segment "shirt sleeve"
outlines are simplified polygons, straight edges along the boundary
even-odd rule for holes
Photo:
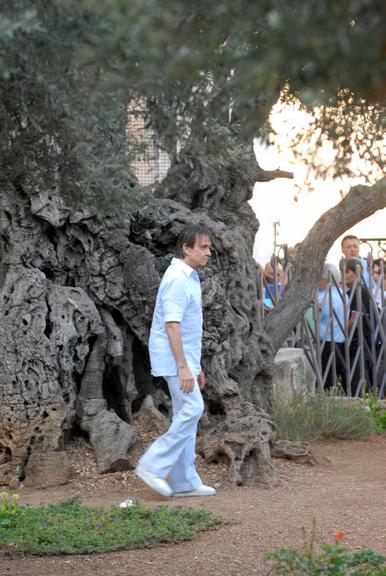
[[[165,285],[162,295],[162,302],[163,322],[181,322],[188,302],[188,296],[186,291],[186,287],[182,278],[174,278]]]

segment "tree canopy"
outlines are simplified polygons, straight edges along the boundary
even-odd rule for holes
[[[86,202],[105,198],[110,208],[132,193],[135,179],[128,169],[128,162],[144,153],[140,143],[126,138],[127,104],[140,98],[145,103],[146,125],[154,127],[160,146],[176,157],[176,140],[180,143],[186,157],[196,163],[220,168],[229,161],[238,162],[254,137],[267,135],[270,130],[268,119],[270,110],[279,97],[285,100],[297,99],[309,110],[318,109],[308,133],[319,134],[315,141],[316,148],[327,136],[336,146],[336,175],[348,172],[353,153],[380,164],[382,159],[379,143],[382,137],[386,68],[384,30],[385,3],[375,0],[311,1],[291,0],[287,2],[238,0],[210,3],[199,0],[193,4],[184,0],[59,0],[53,3],[46,0],[17,0],[1,3],[0,24],[0,119],[2,178],[32,189],[42,181],[67,195],[72,200],[83,198]]]

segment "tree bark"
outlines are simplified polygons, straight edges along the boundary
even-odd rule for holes
[[[134,210],[121,218],[98,219],[91,212],[71,210],[62,199],[43,191],[26,196],[21,189],[5,188],[0,198],[0,365],[0,484],[14,484],[28,475],[30,456],[58,451],[79,425],[89,436],[99,470],[103,472],[131,467],[130,451],[136,440],[135,419],[143,401],[151,394],[156,408],[168,405],[157,381],[150,376],[147,343],[155,299],[160,279],[170,261],[177,237],[187,223],[196,222],[206,225],[213,233],[214,247],[212,261],[201,273],[204,309],[203,368],[207,375],[206,410],[200,429],[199,451],[208,460],[226,459],[229,463],[229,478],[237,484],[259,482],[272,486],[278,482],[269,453],[276,431],[270,418],[272,399],[271,379],[275,352],[309,303],[325,256],[334,239],[351,225],[386,205],[384,179],[373,187],[357,187],[337,206],[320,219],[303,243],[292,285],[286,298],[269,314],[264,330],[256,301],[255,265],[251,248],[259,224],[247,201],[256,177],[256,166],[252,158],[243,166],[230,166],[217,176],[186,164],[173,182],[173,168],[157,197],[143,190]],[[182,175],[185,186],[178,187]]]
[[[230,464],[230,478],[238,483],[257,481],[270,485],[278,483],[270,457],[270,443],[275,435],[270,417],[273,350],[261,329],[256,298],[255,265],[252,255],[253,239],[259,224],[246,200],[256,175],[256,166],[251,165],[228,170],[211,185],[211,192],[198,208],[197,196],[211,175],[186,171],[185,181],[198,183],[176,201],[143,193],[143,199],[127,217],[98,219],[90,213],[73,211],[59,198],[46,192],[24,195],[22,189],[5,189],[0,201],[2,230],[0,340],[2,372],[0,376],[0,484],[15,483],[26,475],[31,454],[59,450],[79,425],[89,436],[99,470],[103,472],[131,467],[130,450],[135,441],[135,416],[143,400],[151,394],[156,405],[163,402],[158,383],[150,375],[147,343],[155,299],[161,276],[171,260],[177,237],[185,225],[193,221],[206,225],[214,236],[214,251],[211,263],[201,274],[205,317],[203,366],[207,376],[206,400],[207,414],[201,426],[200,447],[206,458],[216,460],[225,452]]]

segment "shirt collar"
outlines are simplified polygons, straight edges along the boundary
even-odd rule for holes
[[[193,268],[192,268],[182,260],[174,257],[171,262],[171,265],[175,266],[182,270],[186,276],[190,276],[194,270]]]

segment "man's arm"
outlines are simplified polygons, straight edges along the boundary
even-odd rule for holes
[[[193,392],[195,380],[188,367],[183,349],[179,322],[166,322],[165,326],[170,346],[177,365],[180,388],[182,392],[188,393]]]

